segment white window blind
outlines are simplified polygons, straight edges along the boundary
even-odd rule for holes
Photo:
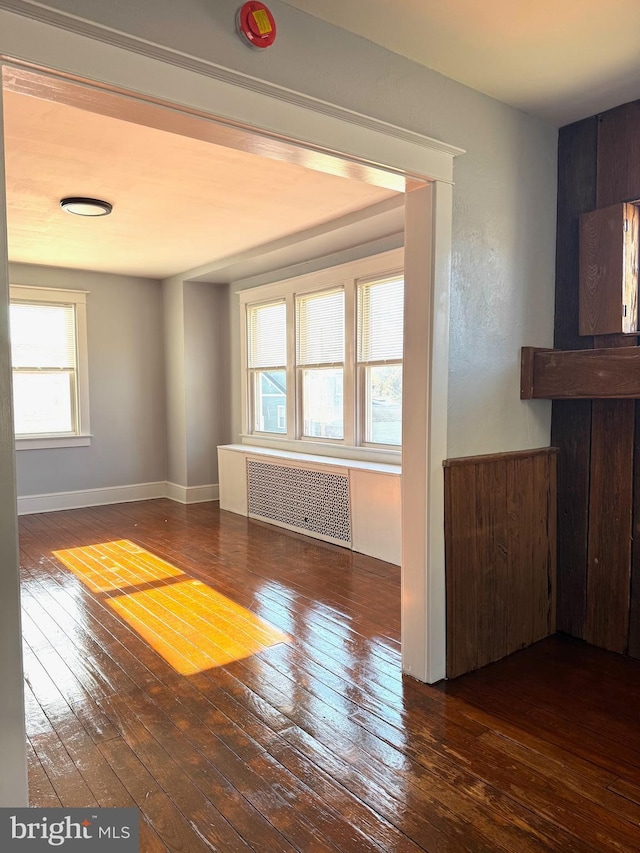
[[[358,287],[358,362],[399,361],[403,356],[403,330],[404,282],[402,278],[396,278],[392,280],[360,283]]]
[[[287,361],[286,354],[287,333],[286,326],[286,306],[284,300],[274,303],[249,307],[247,319],[248,333],[248,366],[253,369],[286,366]]]
[[[10,306],[10,322],[13,380],[14,426],[17,435],[46,435],[75,434],[77,430],[76,364],[77,360],[75,306],[70,304],[13,302]]]
[[[13,380],[13,411],[17,450],[43,449],[54,447],[89,446],[90,440],[87,327],[86,320],[86,291],[19,285],[10,285],[10,334]]]
[[[307,295],[297,295],[296,300],[297,338],[296,342],[297,364],[303,366],[329,364],[340,364],[344,361],[345,341],[345,303],[344,290],[340,289]]]
[[[74,369],[76,365],[75,309],[73,305],[52,305],[17,303],[12,303],[10,309],[12,365],[14,369]]]

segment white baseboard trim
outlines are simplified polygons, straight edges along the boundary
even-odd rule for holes
[[[184,504],[190,504],[215,500],[219,500],[219,486],[215,484],[187,487],[173,483],[167,482],[165,496],[170,499]]]
[[[219,499],[219,485],[212,485],[192,487],[185,487],[166,482],[149,483],[35,495],[19,496],[17,500],[18,515],[22,515],[144,500],[167,498],[185,504],[195,503]]]

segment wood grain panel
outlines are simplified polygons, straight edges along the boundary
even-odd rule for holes
[[[598,141],[598,122],[595,116],[560,129],[558,145],[558,188],[554,344],[555,348],[568,349],[590,348],[593,344],[588,337],[580,336],[578,326],[579,294],[579,215],[596,208],[597,151]]]
[[[557,476],[558,480],[557,587],[557,629],[584,640],[586,615],[588,535],[592,400],[553,401],[551,439],[552,445],[559,447]]]
[[[586,592],[591,411],[591,401],[553,401],[551,443],[558,448],[558,532],[557,536],[558,580],[558,628],[579,637],[583,637],[586,611]],[[592,338],[579,335],[578,322],[579,288],[579,215],[596,207],[598,121],[595,116],[560,129],[558,148],[558,186],[554,347],[561,349],[587,349],[593,346]]]
[[[631,578],[629,623],[628,648],[628,655],[640,659],[640,504],[640,438],[640,401],[636,401],[635,418],[634,454],[633,471],[633,504],[632,537]]]
[[[601,116],[599,132],[603,147],[603,160],[599,167],[598,195],[603,204],[608,198],[639,200],[640,196],[640,154],[638,150],[640,139],[640,102],[635,101],[610,111]],[[640,423],[640,403],[636,403],[633,457],[633,502],[631,532],[632,540],[630,578],[630,594],[627,653],[635,657],[640,657]],[[626,567],[622,567],[622,581],[626,580]],[[637,267],[637,256],[628,262]],[[631,471],[631,458],[629,465],[628,477]]]
[[[635,424],[635,404],[631,401],[602,401],[593,402],[591,450],[591,465],[586,640],[614,651],[625,652],[628,646],[630,596]],[[640,102],[634,102],[604,113],[599,117],[598,138],[598,172],[596,206],[600,208],[640,198]],[[599,336],[594,339],[594,346],[632,348],[637,340],[631,336]]]
[[[622,203],[591,211],[580,216],[579,264],[579,330],[581,335],[598,335],[632,333],[637,331],[637,270],[638,210],[635,205]]]
[[[556,540],[557,534],[557,463],[555,455],[547,459],[536,457],[532,459],[530,517],[532,525],[531,587],[532,625],[532,641],[535,642],[554,633],[556,629],[557,568],[556,564],[557,552]]]
[[[507,622],[506,615],[508,595],[506,500],[506,462],[478,463],[476,474],[476,515],[478,562],[478,653],[481,660],[494,661],[507,655],[506,634]]]
[[[586,640],[609,650],[624,653],[627,648],[628,637],[630,588],[633,451],[635,404],[630,401],[604,401],[594,400],[592,412],[591,469],[589,527]]]
[[[478,625],[477,616],[479,579],[477,573],[468,571],[468,567],[477,565],[476,508],[476,465],[468,469],[456,466],[445,472],[445,523],[447,606],[447,641],[448,655],[455,663],[456,671],[467,672],[478,668]],[[450,528],[455,518],[456,523],[454,529]],[[460,625],[466,626],[464,630],[457,630]]]
[[[516,457],[507,463],[506,478],[507,506],[507,544],[508,566],[506,624],[507,644],[510,649],[522,648],[530,643],[533,636],[533,612],[532,601],[522,594],[523,579],[525,584],[533,586],[534,565],[533,554],[533,533],[530,502],[532,495],[530,488],[522,488],[522,484],[529,484],[533,482],[533,473],[536,457]],[[546,457],[542,457],[544,465]]]
[[[521,388],[521,399],[634,399],[640,397],[640,347],[635,346],[636,337],[624,339],[631,341],[631,346],[612,346],[588,350],[553,350],[522,347],[521,364],[522,375]],[[615,336],[611,336],[612,343],[621,341]],[[604,337],[598,341],[608,341]]]
[[[448,636],[447,675],[453,677],[499,659],[555,631],[556,581],[556,452],[551,448],[539,450],[449,460],[445,464],[445,519]]]
[[[553,401],[552,442],[559,447],[558,490],[558,627],[591,642],[640,655],[640,544],[640,432],[635,422],[640,412],[639,404],[621,397],[639,397],[632,363],[637,353],[635,335],[604,335],[577,337],[577,218],[585,212],[640,200],[640,101],[636,101],[560,130],[559,141],[559,175],[555,345],[559,349],[577,351],[592,347],[613,350],[600,365],[603,371],[594,384],[592,372],[599,358],[598,354],[587,368],[590,378],[583,374],[580,389],[576,383],[582,370],[574,352],[563,354],[565,377],[554,376],[555,387],[544,390],[551,395],[579,392],[585,401]],[[637,245],[624,259],[628,274],[635,275]],[[533,389],[538,356],[533,357],[524,384]],[[628,313],[635,317],[634,294],[626,294]],[[589,403],[590,396],[619,397]],[[632,219],[637,220],[637,207],[631,208]]]
[[[635,101],[602,113],[598,118],[598,144],[597,207],[604,207],[624,201],[632,201],[640,199],[640,154],[638,150],[638,142],[640,138],[640,101]]]

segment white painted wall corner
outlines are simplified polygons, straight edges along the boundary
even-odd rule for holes
[[[219,498],[219,486],[215,484],[187,487],[168,482],[165,483],[166,489],[165,497],[184,504],[190,504],[218,500]]]

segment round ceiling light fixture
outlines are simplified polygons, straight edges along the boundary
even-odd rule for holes
[[[60,207],[67,212],[75,215],[84,216],[104,216],[111,213],[113,206],[108,202],[92,198],[84,197],[67,197],[60,200]]]

